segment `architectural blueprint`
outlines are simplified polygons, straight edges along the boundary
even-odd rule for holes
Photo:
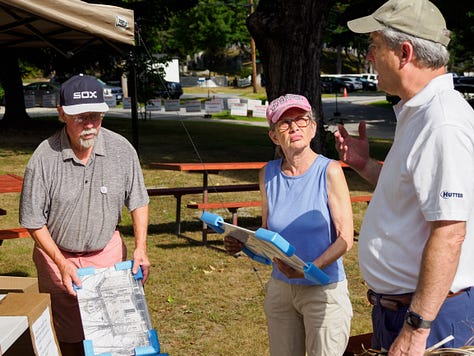
[[[101,269],[83,268],[78,271],[82,282],[82,287],[76,289],[86,341],[92,341],[94,354],[108,353],[114,356],[124,356],[135,355],[135,348],[150,345],[149,331],[152,327],[141,279],[131,273],[131,261],[127,261],[113,267]]]

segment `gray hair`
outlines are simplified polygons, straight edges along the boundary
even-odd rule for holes
[[[389,27],[385,27],[384,29],[378,32],[382,35],[390,49],[395,50],[399,48],[403,42],[410,42],[413,46],[415,59],[421,64],[429,68],[435,69],[443,67],[447,65],[449,60],[449,53],[446,47],[442,44],[427,40],[404,33]]]

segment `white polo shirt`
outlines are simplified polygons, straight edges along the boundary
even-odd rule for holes
[[[434,79],[420,92],[406,103],[401,102],[394,107],[397,118],[397,126],[393,145],[385,160],[375,191],[370,203],[360,232],[359,249],[359,263],[364,278],[370,288],[379,293],[388,294],[397,294],[413,292],[417,286],[423,249],[430,234],[429,222],[442,220],[467,221],[467,231],[457,272],[451,288],[453,292],[474,285],[474,269],[471,264],[474,259],[474,111],[458,92],[454,90],[451,74],[447,74]]]

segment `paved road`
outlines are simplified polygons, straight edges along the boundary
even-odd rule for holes
[[[332,133],[336,130],[338,123],[343,123],[348,131],[352,134],[356,135],[358,125],[361,120],[366,120],[367,124],[367,131],[369,136],[381,138],[393,138],[395,129],[395,117],[393,111],[389,108],[367,105],[370,103],[384,100],[385,96],[349,94],[348,97],[323,98],[322,102],[325,122]],[[151,119],[158,120],[175,120],[179,119],[185,121],[210,120],[204,117],[205,112],[197,113],[187,113],[183,108],[178,112],[165,112],[163,108],[161,112],[151,112]],[[41,108],[40,107],[27,109],[28,114],[32,117],[48,115],[56,115],[56,108]],[[127,118],[131,117],[130,110],[126,110],[119,108],[111,108],[107,115],[109,117],[120,117]],[[267,126],[266,121],[259,122],[237,121],[238,123],[248,125]],[[212,120],[216,122],[231,122],[236,123],[236,120]],[[214,96],[228,98],[229,95],[221,94]],[[0,116],[4,113],[3,106],[0,110]],[[187,98],[185,93],[182,98]]]
[[[343,123],[347,130],[353,135],[357,135],[359,122],[362,120],[366,120],[367,135],[370,137],[384,138],[393,139],[395,131],[396,121],[394,111],[389,107],[380,107],[368,104],[374,102],[385,100],[385,96],[374,96],[370,97],[364,96],[350,96],[346,98],[338,98],[336,104],[336,99],[323,99],[323,107],[324,117],[330,131],[335,131],[338,123]]]

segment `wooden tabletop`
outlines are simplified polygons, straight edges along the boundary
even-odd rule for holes
[[[164,170],[189,171],[209,171],[232,170],[261,169],[267,162],[211,162],[209,163],[151,163],[150,165],[152,168]]]
[[[259,169],[268,163],[266,162],[220,162],[198,163],[184,163],[166,162],[161,163],[150,163],[151,168],[164,170],[187,171],[209,171],[232,170]],[[350,168],[349,165],[340,160],[339,162],[343,168]],[[383,164],[383,161],[379,161],[379,163]]]
[[[23,178],[19,176],[12,174],[3,174],[5,175],[0,175],[0,193],[2,193],[21,192],[23,180]]]

